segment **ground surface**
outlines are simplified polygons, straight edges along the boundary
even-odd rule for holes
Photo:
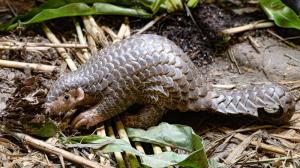
[[[259,20],[266,17],[261,12],[239,15],[234,13],[225,5],[213,5],[209,4],[195,8],[192,12],[195,22],[183,12],[175,15],[169,15],[145,32],[159,34],[169,38],[181,47],[190,57],[202,73],[206,77],[207,83],[238,87],[243,87],[253,84],[274,81],[284,84],[293,90],[296,100],[298,96],[297,89],[299,83],[293,81],[299,80],[299,62],[283,55],[286,54],[295,57],[300,55],[298,50],[290,47],[277,39],[265,30],[256,30],[232,36],[232,38],[228,43],[218,32],[227,28],[245,24],[255,20]],[[0,68],[0,122],[10,129],[30,133],[26,126],[27,122],[37,118],[37,114],[42,114],[41,106],[51,82],[58,76],[60,72],[48,73],[34,72],[29,69],[21,70],[9,68]],[[240,148],[240,139],[233,135],[228,137],[228,131],[233,131],[242,128],[249,128],[255,121],[248,118],[237,116],[230,117],[206,113],[182,113],[170,112],[164,117],[164,121],[192,126],[204,139],[209,157],[213,157],[222,162],[229,156],[234,148]],[[276,147],[285,149],[288,155],[299,152],[299,128],[297,121],[300,116],[296,114],[293,119],[291,126],[277,127],[269,127],[256,135],[256,140]],[[59,56],[55,49],[51,48],[43,51],[0,50],[0,59],[55,65],[60,66],[62,71],[67,72],[65,63]],[[10,40],[34,42],[49,42],[41,30],[40,24],[24,30],[17,30],[6,33],[1,33],[0,41],[6,41]],[[76,42],[76,33],[71,19],[56,19],[48,24],[55,33],[61,35],[67,43]],[[256,145],[243,149],[241,156],[263,159],[283,156],[267,149],[260,149]],[[99,18],[101,24],[109,27],[116,32],[124,21],[124,17],[116,17],[108,16]],[[129,18],[130,29],[134,32],[144,26],[150,20],[143,20],[136,18]],[[286,163],[269,161],[270,162],[253,164],[254,167],[281,166]],[[258,53],[249,43],[246,36],[252,36],[260,45]],[[240,130],[247,137],[258,129]],[[287,35],[286,30],[276,29],[269,29],[281,35]],[[59,164],[58,160],[51,157],[51,161],[54,165]],[[0,151],[14,150],[8,147],[3,149],[0,142]],[[4,10],[3,15],[10,16],[10,10]],[[28,157],[26,149],[21,146],[21,151]],[[236,58],[237,64],[230,61],[232,57]],[[0,153],[0,160],[7,157]],[[68,53],[74,53],[75,49],[69,49]],[[296,162],[292,162],[295,167],[300,165]],[[231,57],[224,51],[231,51]],[[294,36],[293,32],[289,32],[288,36]],[[229,4],[238,8],[238,4]],[[26,7],[30,7],[33,3],[29,3]],[[26,163],[20,162],[20,167]],[[6,166],[10,163],[6,159]],[[237,167],[241,163],[232,165]],[[5,136],[0,134],[0,138]]]

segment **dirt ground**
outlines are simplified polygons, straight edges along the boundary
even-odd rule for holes
[[[300,83],[295,81],[299,80],[299,62],[287,57],[282,53],[286,53],[295,57],[300,55],[299,47],[295,49],[270,34],[268,30],[285,37],[296,36],[300,32],[275,28],[249,31],[233,35],[229,41],[218,32],[224,29],[246,24],[250,22],[266,18],[261,11],[252,12],[240,15],[235,13],[231,10],[232,6],[237,7],[253,7],[257,5],[247,4],[237,4],[233,3],[216,5],[209,4],[201,5],[191,11],[194,18],[189,17],[185,12],[168,15],[162,19],[144,33],[152,33],[162,35],[172,40],[183,49],[197,66],[208,84],[232,86],[236,88],[246,87],[252,84],[260,84],[264,82],[278,82],[290,88],[297,100],[299,96],[298,89]],[[27,50],[0,50],[0,59],[11,60],[23,62],[39,63],[59,66],[60,69],[52,73],[38,72],[27,69],[0,68],[0,123],[12,131],[20,131],[30,134],[31,130],[27,128],[29,121],[34,121],[38,118],[43,119],[43,110],[42,106],[48,89],[53,81],[62,73],[68,72],[66,64],[53,47],[43,51]],[[238,116],[226,116],[204,112],[198,113],[185,113],[169,112],[162,120],[172,123],[190,125],[205,141],[205,147],[209,158],[215,158],[219,162],[224,162],[225,158],[231,153],[232,149],[237,148],[241,140],[237,138],[228,138],[227,133],[231,131],[241,132],[247,137],[258,129],[240,130],[251,127],[257,124],[264,125],[250,118]],[[297,112],[290,125],[280,127],[270,126],[261,130],[256,141],[287,150],[286,156],[299,153],[299,130],[298,121],[300,116]],[[22,30],[0,33],[0,41],[7,41],[11,40],[25,42],[49,42],[41,29],[41,25],[37,24]],[[62,18],[46,22],[52,31],[61,36],[63,41],[67,43],[77,42],[75,29],[71,18]],[[258,148],[259,144],[247,147],[241,156],[247,156],[258,160],[278,157],[283,155],[269,150]],[[124,17],[116,16],[95,17],[101,24],[109,27],[116,32],[124,21]],[[129,17],[129,24],[133,33],[143,27],[149,20]],[[247,167],[283,167],[287,162],[275,161],[243,165]],[[0,138],[6,138],[19,145],[18,150],[23,154],[30,158],[30,150],[20,144],[10,137],[0,134]],[[248,40],[249,36],[253,37],[260,44],[259,53],[252,47]],[[29,1],[25,8],[18,12],[23,12],[36,3]],[[49,157],[54,166],[60,163],[56,157]],[[10,19],[10,10],[4,11],[0,15]],[[300,166],[297,161],[291,161],[293,166]],[[68,49],[69,53],[73,54],[77,49]],[[235,164],[226,166],[239,167],[243,164]],[[238,61],[232,63],[232,55]],[[247,158],[243,157],[241,161],[247,162]],[[294,44],[299,44],[298,40],[293,40]],[[39,156],[44,157],[40,152],[35,157]],[[5,157],[0,152],[0,158]],[[71,132],[65,131],[66,136]],[[248,153],[256,152],[253,156]],[[231,58],[227,51],[231,51]],[[18,166],[24,166],[23,162]],[[27,163],[31,167],[35,167],[31,164]],[[295,138],[284,138],[283,136]]]

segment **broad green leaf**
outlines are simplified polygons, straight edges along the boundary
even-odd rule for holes
[[[44,3],[38,7],[34,8],[29,12],[25,15],[18,18],[22,20],[26,19],[30,19],[31,18],[42,11],[46,9],[55,9],[71,3],[84,3],[90,5],[94,4],[95,3],[110,3],[118,5],[123,5],[127,6],[130,5],[137,4],[130,0],[48,0],[48,1]]]
[[[164,9],[170,12],[183,9],[183,6],[181,0],[134,0],[136,1],[128,0],[50,0],[29,12],[25,15],[16,17],[9,22],[5,24],[0,25],[0,31],[4,31],[11,30],[19,26],[27,25],[29,24],[38,23],[52,19],[63,17],[77,16],[92,15],[121,15],[132,16],[136,17],[149,18],[156,13],[161,9]],[[146,9],[150,9],[152,12],[152,14],[147,12]]]
[[[153,131],[162,131],[160,132],[156,132],[157,136],[152,136],[151,138],[151,142],[158,142],[166,144],[174,144],[173,147],[177,147],[178,146],[182,148],[183,145],[187,145],[191,147],[186,148],[191,150],[191,154],[179,154],[172,152],[164,152],[159,154],[151,155],[146,155],[133,148],[127,141],[120,139],[115,139],[108,137],[102,137],[94,135],[86,136],[81,136],[69,138],[67,142],[78,143],[89,143],[93,144],[97,143],[102,144],[106,141],[110,141],[110,143],[103,147],[101,151],[106,153],[109,152],[121,152],[126,151],[134,154],[140,157],[143,165],[156,168],[172,166],[178,165],[179,166],[195,168],[208,168],[208,162],[205,154],[203,148],[201,139],[198,135],[194,134],[193,130],[189,127],[181,125],[172,125],[165,123],[163,123],[156,127],[149,128],[150,133],[146,131],[141,133],[141,129],[137,129],[129,128],[130,132],[135,135],[135,139],[139,139],[143,140],[148,139],[143,137],[138,137],[146,135],[144,133],[152,134],[156,133]],[[175,131],[173,132],[169,132],[169,136],[167,139],[165,136],[167,131]],[[177,140],[178,136],[183,136],[180,141]],[[150,142],[150,141],[146,140],[145,142]],[[167,130],[161,130],[165,128]]]
[[[94,15],[121,15],[132,16],[143,17],[147,18],[151,17],[151,14],[147,13],[145,10],[136,8],[137,9],[122,7],[106,3],[95,3],[91,6],[88,5],[84,3],[72,3],[53,9],[45,9],[41,11],[28,20],[24,20],[20,22],[16,22],[10,25],[8,25],[0,26],[0,30],[10,30],[16,27],[20,24],[21,25],[26,25],[34,23],[37,23],[56,18],[64,17],[69,16],[73,16]]]
[[[275,24],[281,27],[288,28],[294,28],[300,30],[300,19],[295,12],[279,0],[260,0],[260,4],[263,9],[268,16],[270,20],[274,20]]]
[[[149,128],[147,131],[140,129],[127,128],[128,137],[133,141],[138,141],[156,144],[159,145],[165,145],[182,149],[190,152],[195,150],[196,149],[202,148],[202,141],[200,137],[193,132],[192,128],[187,126],[181,125],[172,125],[162,122],[164,123],[159,124],[158,126]]]

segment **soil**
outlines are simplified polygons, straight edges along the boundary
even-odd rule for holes
[[[300,55],[299,50],[288,46],[272,36],[265,30],[258,30],[242,33],[232,36],[230,41],[227,41],[225,37],[218,32],[227,28],[246,24],[252,21],[261,19],[266,17],[260,12],[240,15],[236,14],[226,6],[220,5],[204,4],[192,10],[193,19],[184,12],[168,15],[144,33],[155,33],[169,38],[181,47],[189,56],[206,78],[206,82],[212,84],[232,85],[233,84],[237,87],[244,87],[251,84],[274,81],[284,81],[299,80],[299,62],[282,55],[286,54],[294,56]],[[36,122],[37,119],[43,119],[43,103],[48,89],[52,82],[62,73],[68,72],[66,65],[54,48],[41,51],[15,50],[0,50],[0,59],[11,60],[25,62],[40,63],[59,66],[62,71],[56,71],[52,73],[36,72],[29,69],[22,70],[9,68],[0,68],[0,122],[12,131],[20,131],[31,134],[31,130],[27,129],[26,125]],[[257,123],[255,120],[245,117],[235,116],[225,116],[203,112],[204,113],[182,113],[170,112],[165,116],[163,120],[171,123],[177,123],[188,125],[193,127],[197,133],[203,137],[207,143],[212,143],[220,134],[219,128],[227,127],[234,130],[250,124]],[[0,41],[49,42],[41,30],[41,25],[37,24],[23,30],[17,30],[0,34]],[[72,20],[67,18],[51,20],[48,24],[53,31],[61,36],[65,42],[71,43],[76,41],[75,31]],[[102,25],[106,25],[116,32],[117,32],[125,17],[113,16],[97,17]],[[129,17],[130,29],[134,32],[144,26],[149,20],[145,20]],[[247,40],[246,36],[253,36],[260,45],[261,53],[256,52]],[[237,60],[238,64],[233,63],[225,51],[232,50],[233,56]],[[210,155],[210,157],[225,157],[217,152]],[[226,150],[229,151],[237,145],[234,141]],[[292,88],[297,84],[287,82],[287,87]],[[284,30],[276,28],[272,30],[281,34]],[[296,89],[295,92],[295,100],[299,97]],[[69,49],[68,52],[73,53],[75,49]],[[29,6],[35,4],[30,1]],[[26,8],[20,11],[27,11]],[[9,19],[10,15],[6,14]],[[288,65],[292,62],[293,65]],[[278,59],[271,59],[275,57]],[[280,64],[283,62],[287,64]]]

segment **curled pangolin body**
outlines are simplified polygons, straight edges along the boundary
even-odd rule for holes
[[[291,95],[283,88],[277,84],[259,86],[248,89],[240,90],[236,90],[229,92],[214,90],[203,82],[201,75],[198,70],[184,52],[171,41],[163,37],[156,35],[145,34],[135,36],[112,45],[99,51],[98,55],[94,56],[77,70],[59,78],[50,90],[47,97],[47,102],[51,102],[68,90],[81,87],[86,94],[96,96],[98,103],[95,107],[98,116],[105,116],[101,118],[108,119],[124,111],[135,103],[154,106],[150,108],[152,112],[162,113],[166,110],[195,111],[209,110],[226,114],[242,114],[254,116],[264,120],[276,123],[282,123],[288,121],[291,117],[294,111],[295,106]],[[139,118],[134,117],[128,118],[128,123],[133,123],[135,119],[139,119],[140,124],[145,120],[150,123],[146,126],[153,124],[150,120],[154,120],[161,115],[140,115]]]

